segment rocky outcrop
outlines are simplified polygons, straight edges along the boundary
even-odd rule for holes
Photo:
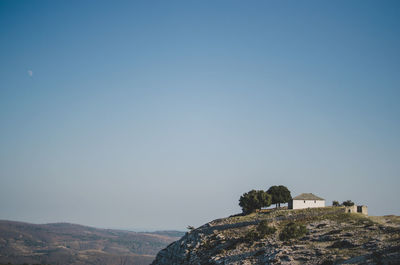
[[[306,264],[400,264],[400,218],[396,216],[374,217],[366,217],[360,214],[346,213],[342,208],[326,207],[326,208],[295,210],[283,210],[264,212],[243,216],[234,216],[213,221],[189,232],[179,240],[160,251],[152,265],[194,264]],[[279,236],[281,232],[289,222],[305,225],[307,232],[300,237],[282,241]],[[276,229],[273,233],[266,235],[257,234],[257,228],[261,221]]]

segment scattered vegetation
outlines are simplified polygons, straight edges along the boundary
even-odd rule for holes
[[[269,222],[265,220],[264,220],[260,222],[256,229],[260,236],[260,237],[264,238],[265,236],[274,234],[276,232],[276,228],[273,226],[269,225]]]
[[[259,240],[261,238],[260,235],[257,231],[253,230],[252,230],[248,232],[245,236],[242,241],[247,242],[253,242]]]
[[[303,236],[307,233],[307,229],[306,229],[305,225],[292,222],[290,222],[284,227],[279,236],[280,240],[285,241],[295,238],[299,238]]]
[[[256,228],[251,230],[244,235],[244,237],[240,238],[237,243],[244,242],[250,243],[256,241],[257,241],[270,235],[276,234],[275,233],[277,229],[274,226],[270,225],[268,221],[267,220],[263,220],[258,224]]]
[[[334,200],[332,203],[332,206],[336,207],[343,206],[353,206],[356,204],[352,201],[350,200],[343,201],[342,205],[341,203],[340,205],[339,201]]]
[[[351,200],[347,200],[343,202],[342,205],[345,206],[354,206],[354,202],[351,201]]]

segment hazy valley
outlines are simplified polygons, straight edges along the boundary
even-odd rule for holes
[[[148,233],[140,233],[122,230],[102,229],[66,223],[40,224],[34,224],[11,221],[0,221],[0,264],[5,264],[9,263],[16,264],[21,264],[26,263],[33,264],[37,263],[44,264],[59,264],[57,265],[69,264],[87,265],[88,264],[127,265],[131,264],[142,265],[150,264],[159,250],[165,247],[172,242],[180,238],[185,233],[174,231],[164,231]]]

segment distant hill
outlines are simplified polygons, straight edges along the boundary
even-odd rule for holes
[[[157,252],[172,242],[178,240],[185,233],[177,231],[165,231],[146,233],[140,233],[122,230],[102,229],[67,223],[35,224],[11,221],[4,221],[0,220],[0,264],[21,264],[25,263],[32,264],[53,264],[62,265],[66,264],[87,265],[92,264],[103,265],[146,265],[151,263]]]

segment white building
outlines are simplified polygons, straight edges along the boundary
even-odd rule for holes
[[[288,208],[291,209],[301,209],[308,208],[325,207],[325,200],[311,193],[303,193],[293,198],[292,199],[288,204]]]

